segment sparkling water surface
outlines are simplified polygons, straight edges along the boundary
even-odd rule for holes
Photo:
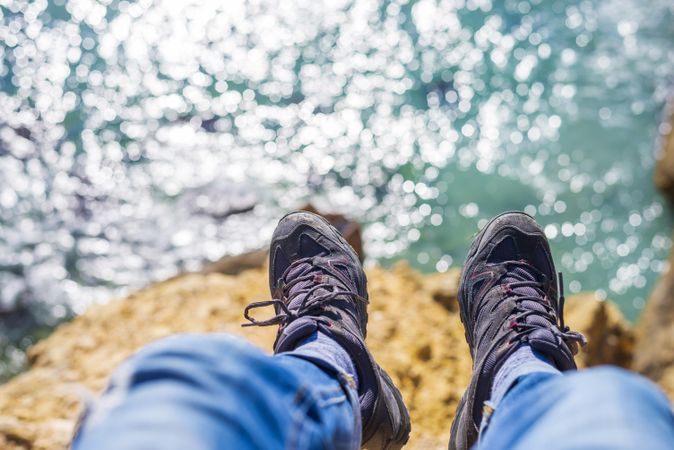
[[[674,72],[674,4],[669,0],[546,1],[432,0],[410,1],[232,1],[0,0],[0,312],[1,376],[17,371],[25,361],[23,349],[61,320],[86,308],[181,271],[198,269],[205,261],[259,247],[267,241],[280,214],[309,200],[326,209],[343,212],[366,224],[364,234],[369,261],[387,264],[404,259],[423,271],[443,271],[462,264],[471,236],[492,216],[510,208],[534,214],[550,239],[559,269],[565,272],[569,292],[590,291],[616,302],[629,319],[636,319],[658,275],[665,269],[672,224],[670,212],[651,184],[658,135],[668,131],[663,115]]]

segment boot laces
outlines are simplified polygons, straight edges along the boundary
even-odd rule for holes
[[[350,284],[343,274],[322,257],[305,257],[292,262],[282,275],[279,281],[281,298],[249,303],[244,310],[244,318],[250,322],[242,324],[243,327],[258,326],[286,325],[300,317],[320,313],[322,308],[338,298],[350,297],[367,304],[368,300],[346,286]],[[269,319],[263,320],[258,320],[251,316],[251,310],[268,307],[273,305],[278,313]],[[298,306],[290,308],[291,303],[300,296],[304,296]],[[337,279],[340,283],[335,283],[333,279]],[[292,272],[297,272],[290,277]]]
[[[562,272],[558,272],[558,298],[555,309],[545,294],[552,280],[548,280],[544,274],[540,274],[539,280],[531,279],[531,266],[524,261],[509,261],[505,263],[514,266],[514,270],[508,272],[508,276],[512,281],[507,284],[506,296],[514,299],[516,305],[510,318],[510,327],[517,332],[510,339],[511,343],[520,341],[537,329],[547,328],[564,342],[575,355],[578,351],[578,345],[584,346],[588,343],[583,333],[572,331],[564,322],[564,306],[565,302],[563,276]],[[544,325],[542,319],[554,325]]]

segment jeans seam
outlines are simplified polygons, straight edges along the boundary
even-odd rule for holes
[[[301,433],[307,421],[307,412],[313,405],[319,409],[341,403],[347,400],[347,396],[344,394],[341,386],[334,387],[314,392],[310,387],[303,385],[299,389],[294,402],[296,408],[292,415],[293,419],[291,428],[288,435],[286,448],[296,450],[308,448],[308,445],[302,445],[307,433]],[[330,448],[324,438],[323,448]]]
[[[342,403],[346,400],[346,396],[342,395],[341,396],[330,399],[323,400],[318,403],[318,407],[322,408]]]
[[[318,399],[316,403],[321,408],[329,406],[343,402],[347,399],[341,386],[339,384],[338,386],[320,390],[314,393]]]
[[[355,449],[359,449],[362,444],[362,421],[359,396],[352,384],[352,379],[342,372],[338,372],[337,377],[344,393],[352,407],[354,427],[350,448]]]
[[[299,440],[302,435],[301,431],[306,420],[306,411],[307,409],[306,404],[310,402],[312,398],[308,395],[308,389],[303,384],[299,389],[294,400],[295,410],[292,415],[292,425],[289,432],[285,448],[294,450],[296,449],[300,449],[299,444]]]

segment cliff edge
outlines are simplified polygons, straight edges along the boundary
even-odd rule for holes
[[[674,397],[674,247],[670,252],[668,269],[661,277],[649,298],[641,318],[636,328],[636,347],[633,368],[662,385],[670,397]],[[661,127],[664,131],[654,174],[654,180],[657,187],[669,201],[670,205],[674,205],[674,100],[668,107],[669,120]]]

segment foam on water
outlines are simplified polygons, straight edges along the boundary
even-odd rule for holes
[[[674,69],[673,7],[670,1],[492,1],[487,0],[353,1],[168,1],[0,0],[0,299],[8,331],[0,338],[6,351],[2,371],[13,371],[23,363],[22,349],[54,323],[73,312],[182,270],[197,269],[204,261],[258,247],[270,236],[276,217],[309,199],[364,221],[367,255],[385,264],[405,257],[421,269],[442,271],[461,264],[471,236],[491,216],[505,209],[524,209],[543,223],[571,292],[594,289],[600,297],[615,299],[629,317],[636,317],[656,277],[665,267],[672,221],[650,182],[658,133],[667,131],[661,115]]]

